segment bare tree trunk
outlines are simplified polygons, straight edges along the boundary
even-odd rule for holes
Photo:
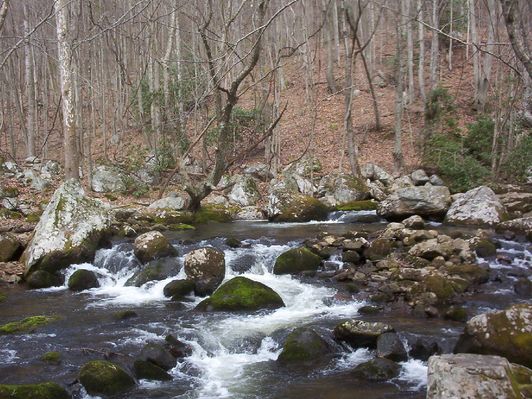
[[[439,26],[439,0],[432,0],[432,33],[431,48],[430,71],[430,76],[431,90],[435,89],[439,83],[439,32],[438,34]]]
[[[414,48],[413,37],[412,20],[411,22],[412,14],[412,2],[415,0],[406,0],[406,11],[407,19],[406,23],[407,35],[407,57],[408,79],[408,99],[409,103],[413,102],[415,97],[414,72]]]
[[[476,94],[474,101],[474,107],[477,111],[484,112],[488,96],[490,81],[493,57],[491,54],[486,53],[482,55],[483,62],[480,65],[480,73],[476,82],[477,87]],[[488,22],[488,42],[486,48],[488,52],[493,53],[494,48],[495,32],[494,28],[497,23],[496,17],[495,0],[487,0]]]
[[[425,54],[424,31],[423,8],[423,0],[417,0],[417,7],[419,15],[418,17],[419,21],[418,26],[419,55],[418,70],[418,79],[420,95],[424,103],[426,102],[424,69],[425,65]]]
[[[333,13],[327,9],[327,5],[326,0],[322,0],[322,5],[325,16],[326,14],[327,23],[324,30],[326,35],[327,57],[327,62],[326,77],[327,81],[328,89],[330,93],[335,93],[337,89],[336,88],[336,84],[334,76],[334,59],[333,38],[334,34],[333,30],[334,28],[333,17]],[[332,3],[329,3],[333,6],[336,6]]]
[[[452,64],[453,44],[453,38],[452,40],[453,34],[453,17],[454,19],[453,10],[453,1],[449,1],[450,12],[449,33],[450,37],[449,38],[448,62],[448,67],[449,71],[452,71]]]
[[[402,42],[404,19],[406,18],[397,16],[396,19],[396,56],[398,63],[396,70],[395,110],[395,124],[394,128],[395,138],[393,155],[394,163],[394,174],[398,175],[401,173],[403,166],[402,139],[402,126],[403,104],[403,90],[404,68],[403,43]],[[399,0],[399,5],[398,6],[399,10],[403,9],[403,0]],[[399,12],[399,16],[404,14]]]
[[[523,64],[528,74],[529,77],[532,81],[532,58],[529,44],[526,39],[527,37],[527,29],[529,25],[529,20],[522,23],[520,23],[520,17],[519,0],[500,0],[503,12],[503,14],[510,41],[516,55]],[[525,18],[530,17],[530,2],[527,6],[525,3]]]
[[[73,63],[73,55],[68,26],[68,15],[70,0],[57,0],[54,6],[56,15],[56,28],[58,44],[58,55],[63,112],[64,140],[65,178],[79,180],[79,160],[77,144],[76,117],[76,113],[74,101],[73,82],[73,76],[74,72]]]
[[[35,117],[36,113],[35,100],[34,69],[32,63],[31,45],[29,38],[28,38],[24,47],[25,61],[25,72],[26,94],[27,107],[26,116],[26,128],[27,132],[26,145],[26,153],[29,158],[35,156],[35,126],[36,119]],[[27,5],[24,8],[25,19],[24,20],[24,31],[26,35],[29,33],[29,13]]]

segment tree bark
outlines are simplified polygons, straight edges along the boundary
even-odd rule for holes
[[[69,34],[68,19],[68,15],[70,0],[57,0],[54,6],[56,14],[56,29],[58,45],[58,56],[63,115],[64,141],[65,178],[79,180],[79,160],[77,144],[76,113],[74,100],[73,79],[74,70],[73,65],[73,55],[71,39]]]

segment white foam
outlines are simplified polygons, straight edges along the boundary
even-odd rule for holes
[[[396,380],[404,382],[410,386],[414,390],[419,390],[427,385],[427,369],[428,371],[427,363],[417,359],[409,359],[408,361],[399,363],[401,366],[401,371],[399,376]]]
[[[4,364],[8,364],[14,362],[12,361],[18,358],[16,350],[6,349],[0,349],[0,363]]]

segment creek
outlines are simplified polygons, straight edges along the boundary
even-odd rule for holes
[[[162,281],[150,282],[138,288],[124,285],[140,266],[133,253],[131,241],[119,240],[110,248],[99,250],[92,264],[73,265],[64,271],[66,278],[79,268],[98,271],[100,287],[77,293],[70,292],[66,286],[31,291],[19,286],[9,289],[7,301],[0,303],[0,323],[4,323],[37,314],[61,316],[59,320],[31,334],[0,336],[0,383],[27,383],[50,380],[66,385],[75,381],[80,366],[90,360],[105,357],[122,364],[128,365],[148,341],[163,342],[166,335],[171,334],[192,347],[192,354],[182,359],[170,373],[174,380],[166,382],[140,381],[138,387],[123,397],[138,399],[147,398],[206,399],[210,398],[263,399],[425,398],[427,363],[413,358],[401,363],[400,377],[381,383],[365,383],[350,377],[350,370],[373,357],[372,351],[365,349],[354,350],[333,342],[337,354],[326,366],[315,369],[289,369],[279,366],[276,361],[288,332],[299,326],[310,326],[327,337],[338,322],[352,317],[392,324],[407,346],[420,336],[436,341],[444,351],[450,352],[465,324],[446,320],[418,318],[406,313],[384,311],[376,315],[362,316],[357,311],[367,303],[355,294],[348,298],[337,295],[335,283],[326,278],[281,276],[271,274],[276,256],[325,230],[334,235],[356,230],[375,231],[386,225],[371,212],[333,213],[328,221],[321,223],[295,223],[239,222],[201,225],[195,230],[172,233],[169,238],[179,253],[179,264],[190,250],[209,245],[225,252],[227,280],[239,274],[265,284],[279,293],[287,307],[255,313],[192,312],[202,298],[189,297],[186,302],[174,302],[163,296],[163,287],[173,279],[186,277],[182,267],[178,274]],[[532,256],[530,243],[505,240],[498,236],[499,252],[511,261],[490,260],[490,281],[466,297],[466,306],[471,314],[495,310],[523,300],[513,292],[513,283],[520,277],[530,275]],[[58,366],[39,361],[42,353],[56,351],[62,353],[62,362]],[[135,311],[139,317],[117,321],[115,312],[126,309]],[[243,240],[242,248],[230,248],[224,243],[227,236]],[[91,399],[77,383],[72,386],[75,398]],[[434,225],[438,229],[455,229],[447,226]],[[341,263],[333,258],[331,264],[341,267]]]

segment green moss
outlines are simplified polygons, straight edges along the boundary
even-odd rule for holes
[[[0,219],[20,219],[24,216],[21,213],[4,208],[0,208]]]
[[[445,303],[455,295],[455,290],[454,286],[452,282],[449,278],[439,275],[433,275],[425,278],[424,282],[425,290],[429,292],[433,292],[438,298],[439,302]]]
[[[19,191],[17,187],[3,187],[2,190],[3,196],[9,198],[13,198],[18,196],[19,195]]]
[[[118,365],[108,361],[99,360],[95,360],[87,363],[80,369],[79,376],[80,381],[90,395],[116,395],[129,390],[135,385],[133,378],[128,374]]]
[[[111,193],[106,193],[105,192],[104,197],[107,199],[112,202],[116,201],[118,198],[117,196]]]
[[[148,361],[140,360],[135,360],[133,367],[135,375],[138,379],[154,380],[163,381],[168,380],[172,380],[172,376],[169,375],[165,370],[158,366]]]
[[[2,302],[6,300],[7,296],[5,293],[1,292],[0,293],[0,302]]]
[[[43,354],[40,358],[41,361],[52,364],[56,364],[56,365],[61,363],[61,354],[60,352],[50,351],[52,352],[47,352]]]
[[[462,307],[453,306],[449,308],[445,314],[445,318],[451,320],[461,322],[466,322],[468,318],[467,310],[466,309]]]
[[[225,283],[216,290],[211,297],[206,299],[199,304],[197,310],[218,311],[252,311],[262,309],[274,309],[285,306],[280,296],[273,290],[269,287],[259,282],[254,281],[244,277],[235,277]]]
[[[279,362],[284,364],[295,363],[307,363],[313,361],[322,361],[330,349],[327,343],[314,331],[311,328],[298,328],[288,335],[284,344],[283,349],[278,358]]]
[[[378,205],[377,203],[371,200],[365,200],[361,201],[353,201],[348,203],[342,204],[343,205],[337,207],[337,210],[342,211],[353,211],[372,210],[376,210]]]
[[[61,285],[63,281],[61,276],[55,273],[51,273],[47,271],[43,270],[36,270],[36,271],[26,276],[25,275],[25,280],[29,287],[33,289],[48,288],[48,287],[57,286]]]
[[[195,228],[194,226],[187,224],[181,223],[179,224],[173,224],[166,226],[169,228],[167,229],[173,231],[188,230],[194,230]]]
[[[298,248],[294,248],[287,251],[280,255],[276,260],[273,270],[273,274],[290,274],[299,273],[305,271],[316,271],[321,263],[321,258],[305,247]]]
[[[359,192],[369,192],[369,190],[365,182],[361,179],[354,177],[353,177],[347,180],[347,186],[350,188]]]
[[[44,382],[46,383],[18,385],[0,385],[0,398],[5,399],[69,399],[71,397],[64,388],[57,384],[52,382]]]
[[[79,269],[74,272],[70,277],[68,281],[68,286],[70,290],[75,291],[81,291],[92,288],[96,288],[100,286],[96,274],[92,271],[84,269]]]
[[[486,283],[489,279],[489,270],[475,264],[461,264],[457,265],[445,266],[444,270],[449,274],[458,276],[466,280],[471,284],[479,284]]]
[[[38,223],[40,219],[42,213],[37,213],[37,212],[35,213],[31,213],[26,216],[26,221],[32,223]]]
[[[472,246],[478,256],[485,258],[496,256],[497,247],[490,241],[485,239],[484,240],[480,240]]]
[[[281,207],[281,213],[272,219],[277,222],[307,222],[313,220],[324,220],[328,216],[329,210],[327,206],[317,199],[313,197],[299,194],[291,196],[293,197],[282,206]]]
[[[0,326],[0,335],[13,334],[31,332],[35,331],[38,328],[48,324],[58,319],[57,317],[45,316],[41,315],[39,316],[34,316],[26,318],[22,320],[8,323]]]
[[[393,246],[390,240],[386,239],[379,238],[371,242],[369,247],[364,250],[365,257],[372,261],[378,261],[386,258],[393,250]]]
[[[173,280],[164,287],[163,292],[166,297],[171,297],[176,299],[180,299],[185,296],[189,294],[194,292],[195,287],[195,283],[191,280]]]
[[[207,205],[200,208],[201,209],[194,214],[194,222],[199,224],[211,222],[225,223],[233,221],[233,214],[237,212],[237,207],[227,207],[220,205]]]
[[[131,310],[127,309],[129,310],[124,310],[118,311],[113,314],[114,319],[119,320],[124,320],[136,317],[138,317],[138,315],[135,311]]]
[[[60,195],[55,209],[54,220],[54,226],[58,226],[59,222],[61,218],[61,214],[64,210],[65,209],[66,201],[63,196],[64,195]]]

